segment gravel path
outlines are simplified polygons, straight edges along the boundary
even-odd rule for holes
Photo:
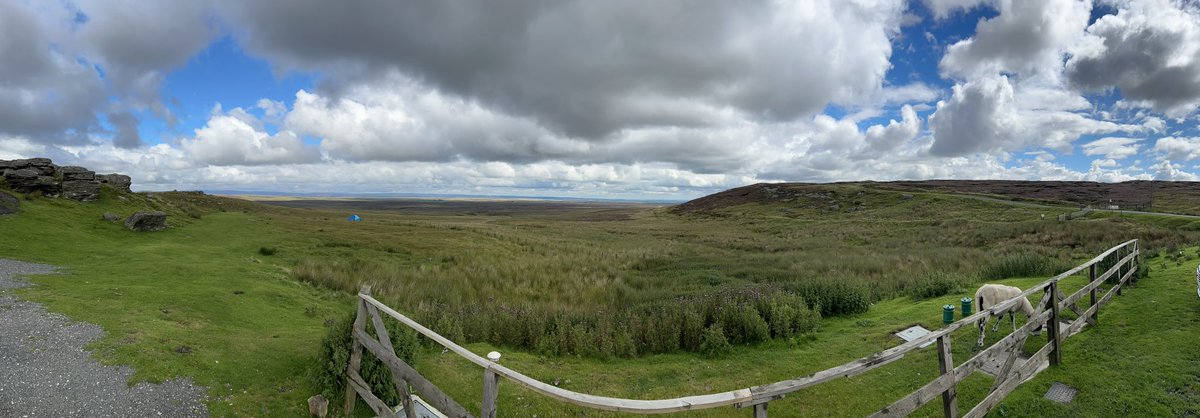
[[[0,417],[64,417],[69,416],[92,417],[188,417],[207,416],[205,388],[194,385],[189,379],[175,379],[157,385],[143,382],[131,387],[127,383],[134,370],[128,367],[105,366],[94,360],[84,348],[86,344],[102,336],[104,332],[96,325],[71,321],[61,315],[47,312],[42,305],[14,298],[7,289],[30,285],[18,275],[51,273],[55,269],[51,266],[0,259]]]

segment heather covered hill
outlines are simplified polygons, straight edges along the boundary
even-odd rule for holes
[[[692,200],[676,207],[676,211],[689,212],[724,208],[749,203],[792,203],[802,205],[815,205],[836,201],[838,187],[852,186],[871,191],[930,192],[983,195],[997,198],[1074,206],[1090,206],[1101,209],[1115,206],[1122,210],[1132,210],[1188,214],[1200,214],[1200,182],[1138,181],[1111,183],[1072,181],[968,180],[929,180],[925,181],[859,182],[824,184],[800,183],[761,183],[737,188]],[[837,202],[823,206],[829,207]]]

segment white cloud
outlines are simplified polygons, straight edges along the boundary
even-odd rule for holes
[[[985,4],[993,3],[995,0],[925,0],[926,4],[933,13],[935,18],[940,19],[944,19],[948,17],[953,13],[957,11],[967,11]]]
[[[534,121],[553,134],[600,143],[621,130],[648,127],[710,127],[710,109],[731,109],[759,123],[783,122],[810,117],[832,102],[854,107],[868,101],[881,90],[885,74],[891,66],[892,38],[897,36],[906,6],[902,0],[800,0],[709,3],[702,8],[683,0],[647,2],[574,0],[548,3],[527,0],[504,4],[483,0],[465,0],[450,8],[441,3],[395,2],[368,5],[280,1],[222,2],[219,14],[230,22],[241,45],[281,68],[325,73],[335,85],[350,86],[369,84],[374,76],[399,71],[443,94],[471,101],[495,113]]]
[[[1029,91],[1016,87],[1004,76],[983,77],[955,85],[951,97],[939,103],[929,122],[934,140],[929,152],[936,156],[956,156],[979,152],[1011,152],[1031,147],[1067,151],[1072,143],[1084,135],[1118,132],[1136,132],[1144,129],[1139,125],[1127,125],[1092,119],[1075,112],[1055,110],[1043,100],[1032,100],[1025,98]],[[1042,90],[1035,88],[1033,94],[1040,94]]]
[[[1200,180],[1200,176],[1183,170],[1181,165],[1173,164],[1168,160],[1164,160],[1150,167],[1153,172],[1153,177],[1155,180],[1170,181],[1196,181]]]
[[[1174,161],[1188,161],[1200,159],[1200,137],[1165,137],[1157,140],[1152,150],[1163,160]]]
[[[196,130],[194,138],[183,139],[180,144],[180,149],[186,152],[190,158],[200,163],[220,166],[231,165],[290,164],[313,162],[320,158],[315,149],[304,145],[302,141],[294,132],[284,130],[272,135],[249,123],[244,119],[249,115],[240,109],[236,109],[228,114],[213,116],[204,127]]]
[[[1089,156],[1102,155],[1109,159],[1108,161],[1123,159],[1135,155],[1139,152],[1139,139],[1112,137],[1106,137],[1089,142],[1083,145],[1084,154]]]
[[[1040,77],[1055,80],[1062,66],[1064,50],[1081,37],[1087,24],[1092,3],[1087,0],[996,0],[996,6],[1000,12],[996,17],[980,21],[972,38],[957,42],[949,47],[939,66],[943,72],[953,76],[967,78],[1005,73],[1017,73],[1025,78]]]
[[[1087,39],[1071,50],[1073,56],[1067,64],[1066,74],[1072,85],[1082,90],[1093,91],[1119,90],[1125,105],[1151,108],[1173,118],[1183,117],[1195,111],[1200,104],[1200,9],[1193,3],[1162,0],[1120,1],[1118,14],[1104,16],[1087,28]]]

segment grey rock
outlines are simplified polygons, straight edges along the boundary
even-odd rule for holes
[[[40,175],[45,176],[53,176],[57,170],[57,166],[54,165],[50,159],[44,158],[32,158],[30,159],[24,159],[10,160],[0,163],[0,169],[16,170],[27,169],[31,169],[35,171]]]
[[[37,191],[41,192],[46,196],[53,197],[58,195],[61,189],[59,184],[53,177],[42,175],[36,169],[30,168],[22,168],[18,169],[5,171],[5,179],[9,187],[14,191],[20,193],[29,193]]]
[[[95,180],[95,173],[83,167],[75,166],[65,166],[60,169],[63,181],[78,180]]]
[[[166,223],[167,213],[159,211],[152,211],[148,212],[135,212],[126,219],[125,226],[130,230],[142,232],[156,231],[164,229],[167,227]]]
[[[18,211],[20,204],[20,200],[16,197],[4,192],[0,192],[0,215],[12,214]]]
[[[102,214],[102,218],[106,221],[113,222],[119,221],[121,218],[119,214],[111,212],[105,212]]]
[[[100,183],[94,180],[65,180],[62,184],[62,191],[63,197],[74,200],[81,201],[94,201],[98,199]]]
[[[96,175],[96,179],[103,184],[107,184],[118,190],[126,192],[130,192],[131,179],[128,175],[117,174],[106,174]]]

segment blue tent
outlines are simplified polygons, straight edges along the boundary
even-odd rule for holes
[[[357,215],[355,214],[351,214],[347,219],[348,221],[357,222],[361,222],[361,218]]]

